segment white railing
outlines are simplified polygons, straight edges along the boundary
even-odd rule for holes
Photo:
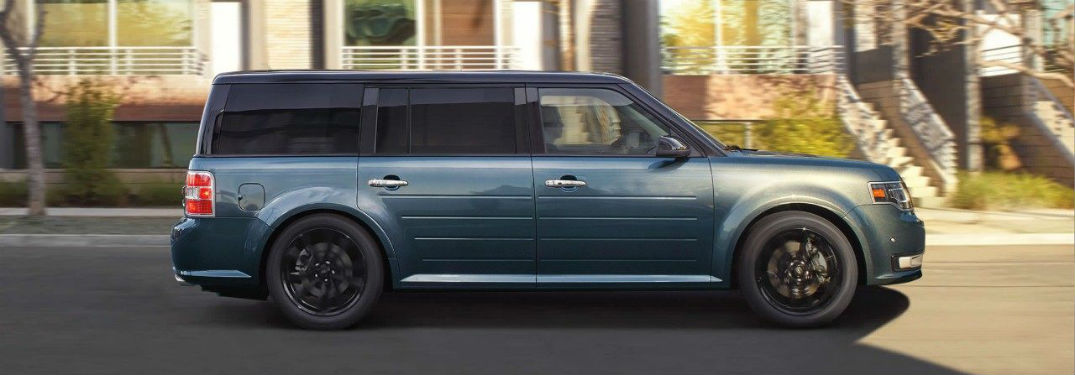
[[[980,50],[980,58],[982,62],[987,62],[996,61],[1019,65],[1023,63],[1022,49],[1020,45],[1011,45],[1007,46]],[[984,76],[991,76],[1011,74],[1017,71],[1001,66],[985,66],[983,65],[979,67],[979,75]]]
[[[932,166],[940,177],[944,186],[944,191],[950,193],[955,186],[957,166],[955,137],[944,121],[934,110],[926,98],[918,89],[916,84],[909,78],[900,78],[897,85],[903,119],[912,129],[930,157]]]
[[[512,69],[517,49],[513,47],[497,46],[346,46],[341,49],[341,66],[345,69],[370,70],[492,70]]]
[[[193,47],[39,47],[32,65],[36,74],[45,75],[207,75],[207,57]],[[17,74],[14,62],[5,54],[2,66],[2,74],[7,75]]]
[[[889,160],[888,154],[891,143],[884,121],[876,111],[866,102],[862,100],[854,86],[844,75],[838,75],[836,85],[838,100],[837,111],[845,129],[855,137],[857,148],[866,160],[881,164],[887,164]]]
[[[809,74],[842,73],[844,65],[844,54],[841,46],[701,46],[697,47],[662,47],[662,69],[666,74],[681,75],[735,74]]]

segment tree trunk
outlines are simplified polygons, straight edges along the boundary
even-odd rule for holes
[[[32,90],[33,74],[28,64],[19,64],[19,81],[19,92],[23,122],[23,126],[28,174],[27,175],[27,184],[29,193],[28,206],[28,216],[46,216],[46,194],[44,170],[42,155],[40,130],[37,118],[36,104],[33,98]]]

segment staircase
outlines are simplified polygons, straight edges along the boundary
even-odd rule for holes
[[[1064,105],[1056,98],[1052,94],[1040,81],[1031,78],[1031,91],[1033,94],[1033,114],[1041,123],[1046,130],[1057,138],[1058,143],[1066,149],[1068,153],[1075,153],[1075,121],[1073,121],[1072,115]]]
[[[838,111],[842,122],[848,132],[855,136],[857,156],[875,163],[887,165],[898,171],[911,192],[916,205],[934,207],[943,205],[944,199],[938,187],[931,185],[931,179],[926,174],[924,168],[916,163],[903,139],[895,136],[895,131],[885,119],[875,110],[873,105],[861,99],[856,89],[844,76],[840,75],[837,79],[838,93]]]

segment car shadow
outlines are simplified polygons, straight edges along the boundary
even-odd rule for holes
[[[717,371],[726,372],[875,373],[879,372],[958,373],[955,370],[857,341],[902,315],[911,306],[908,298],[896,290],[880,287],[861,287],[846,312],[829,326],[813,329],[788,329],[761,322],[736,291],[655,291],[651,292],[571,291],[527,292],[387,292],[367,318],[351,331],[331,333],[342,344],[356,339],[389,338],[417,345],[456,346],[445,351],[455,354],[444,361],[465,361],[490,355],[488,361],[499,361],[493,353],[520,345],[536,345],[535,357],[560,353],[539,363],[557,363],[544,369],[583,372],[639,372],[678,369],[682,372]],[[279,328],[301,337],[326,333],[301,332],[288,323],[270,304],[246,304],[214,310],[213,315],[228,324]],[[628,349],[638,345],[648,346],[645,357],[631,356]],[[600,355],[612,363],[595,363],[591,355]],[[398,345],[399,341],[386,341],[384,345]]]

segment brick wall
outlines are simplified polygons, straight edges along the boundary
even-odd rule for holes
[[[816,89],[821,98],[831,101],[835,99],[834,76],[828,75],[665,75],[663,81],[665,102],[691,120],[763,120],[773,117],[773,103],[776,99],[806,87],[811,87]]]
[[[193,76],[142,76],[128,77],[104,76],[94,78],[99,79],[111,86],[122,98],[114,117],[115,121],[161,121],[194,122],[200,121],[203,108],[212,82],[209,78]],[[38,104],[39,121],[62,121],[66,115],[62,93],[85,76],[80,77],[68,76],[38,76],[38,81],[34,89],[34,96]],[[22,122],[21,107],[19,102],[18,77],[6,76],[2,78],[4,114],[6,122]]]
[[[264,5],[266,54],[268,69],[312,69],[311,12],[310,0],[265,0]]]

